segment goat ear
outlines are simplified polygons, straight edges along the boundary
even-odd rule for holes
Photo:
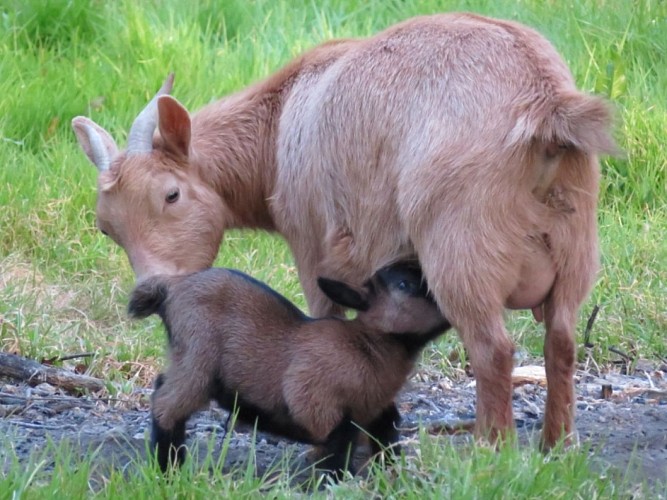
[[[101,171],[107,170],[113,157],[119,152],[116,143],[107,131],[88,118],[81,116],[77,116],[72,121],[72,126],[80,146],[90,161]]]
[[[170,151],[179,155],[188,156],[189,148],[191,137],[191,121],[190,116],[186,108],[170,95],[163,95],[158,98],[158,121],[160,134],[164,141],[164,146]]]
[[[357,290],[342,282],[326,278],[319,277],[317,281],[320,288],[330,300],[338,304],[346,307],[361,311],[365,311],[369,309],[368,294],[361,290]]]

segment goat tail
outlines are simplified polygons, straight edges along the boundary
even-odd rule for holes
[[[145,318],[157,312],[159,312],[168,295],[168,286],[163,277],[156,276],[147,279],[138,284],[132,292],[128,306],[128,312],[131,317],[138,318]]]
[[[531,142],[536,140],[540,143],[563,149],[576,149],[588,154],[618,154],[619,150],[610,132],[613,120],[611,107],[603,98],[574,91],[561,91],[550,99],[542,101],[538,106],[535,102],[524,107],[525,112],[520,114],[510,136],[511,142]]]

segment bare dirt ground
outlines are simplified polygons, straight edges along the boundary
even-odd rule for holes
[[[15,458],[25,463],[32,452],[45,450],[47,441],[69,440],[82,455],[96,449],[96,460],[111,467],[125,468],[136,460],[145,458],[146,438],[150,427],[148,400],[150,390],[138,389],[129,402],[89,397],[72,397],[47,384],[31,387],[24,383],[5,379],[0,381],[0,472]],[[576,422],[581,444],[590,454],[593,465],[605,474],[611,466],[636,482],[663,483],[667,480],[667,366],[655,365],[636,370],[632,376],[618,373],[593,374],[585,370],[577,372],[577,411]],[[400,396],[399,405],[403,416],[402,435],[408,442],[406,453],[414,453],[414,440],[410,440],[421,424],[433,431],[471,422],[474,417],[474,379],[465,375],[456,380],[443,377],[440,373],[422,370],[416,373]],[[247,463],[253,446],[257,471],[260,475],[280,461],[285,454],[290,454],[295,468],[308,463],[307,446],[289,442],[268,434],[258,433],[254,439],[250,427],[237,425],[231,434],[224,467],[230,468]],[[521,441],[535,444],[541,426],[546,391],[539,377],[516,382],[514,397],[515,418]],[[210,439],[215,443],[214,456],[220,453],[225,433],[226,412],[215,408],[191,418],[188,427],[188,444],[199,443],[202,456]]]

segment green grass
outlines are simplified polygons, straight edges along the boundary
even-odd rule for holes
[[[667,4],[661,1],[585,0],[574,2],[531,0],[371,0],[365,3],[349,0],[202,0],[198,1],[2,0],[0,4],[0,261],[0,348],[39,358],[86,351],[96,352],[89,371],[110,381],[110,390],[121,392],[132,384],[148,385],[163,357],[164,336],[156,321],[128,322],[124,311],[133,276],[123,252],[95,230],[96,172],[79,150],[69,124],[72,117],[83,113],[101,124],[123,145],[130,123],[170,70],[176,72],[174,95],[192,110],[266,75],[308,47],[332,37],[364,36],[412,15],[451,10],[468,10],[523,22],[543,32],[563,54],[582,89],[607,96],[617,108],[617,138],[626,156],[604,160],[599,217],[602,263],[598,283],[581,313],[581,330],[594,304],[602,307],[591,336],[594,347],[590,352],[601,365],[613,359],[612,346],[652,360],[667,356],[664,334],[667,328],[667,162],[663,147],[667,142]],[[353,482],[339,488],[351,497],[375,493],[390,496],[446,491],[453,497],[486,497],[511,485],[519,498],[551,491],[557,496],[571,496],[569,480],[583,488],[580,497],[615,496],[621,483],[599,482],[578,453],[548,462],[529,451],[508,451],[506,456],[472,450],[459,459],[456,452],[421,438],[419,458],[410,460],[394,481],[379,473],[367,483]],[[228,234],[217,263],[248,271],[305,307],[293,262],[282,240],[267,234],[235,231]],[[0,492],[23,488],[27,498],[63,490],[76,496],[85,490],[85,468],[72,486],[46,480],[28,481],[30,474],[12,469]],[[540,356],[543,330],[524,313],[512,313],[508,323],[521,350]],[[102,497],[139,492],[147,497],[155,478],[146,474],[127,480],[111,476]],[[450,353],[463,351],[453,334],[428,350],[424,363],[446,370],[461,361],[445,362]],[[183,496],[206,496],[208,475],[194,472],[190,491],[187,481],[178,483]],[[251,479],[238,490],[251,496],[260,487]],[[283,482],[276,483],[276,495],[290,495]],[[209,488],[214,491],[225,481],[214,477]]]
[[[97,462],[97,449],[84,456],[78,456],[69,444],[52,445],[34,455],[28,464],[19,465],[14,456],[8,457],[15,465],[6,476],[0,478],[0,500],[12,498],[209,498],[212,493],[218,498],[290,498],[307,495],[316,498],[346,498],[353,499],[384,498],[427,499],[433,498],[466,499],[511,498],[515,499],[554,498],[656,498],[666,490],[635,483],[622,475],[591,465],[588,454],[582,451],[554,451],[547,457],[535,450],[509,445],[499,451],[486,447],[464,444],[455,446],[447,439],[439,440],[422,433],[413,440],[420,452],[415,456],[401,456],[390,475],[373,467],[366,477],[362,474],[335,485],[329,484],[323,476],[299,477],[278,474],[283,462],[259,476],[255,473],[252,449],[247,463],[228,472],[221,472],[227,448],[225,443],[218,459],[207,450],[201,463],[195,466],[189,459],[180,471],[163,476],[155,465],[139,458],[123,471],[117,469],[109,471]]]

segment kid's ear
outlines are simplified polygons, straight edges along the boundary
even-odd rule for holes
[[[362,290],[357,290],[342,282],[322,277],[318,277],[318,285],[328,298],[334,302],[345,307],[354,309],[360,311],[365,311],[369,309],[368,297],[368,293]]]

